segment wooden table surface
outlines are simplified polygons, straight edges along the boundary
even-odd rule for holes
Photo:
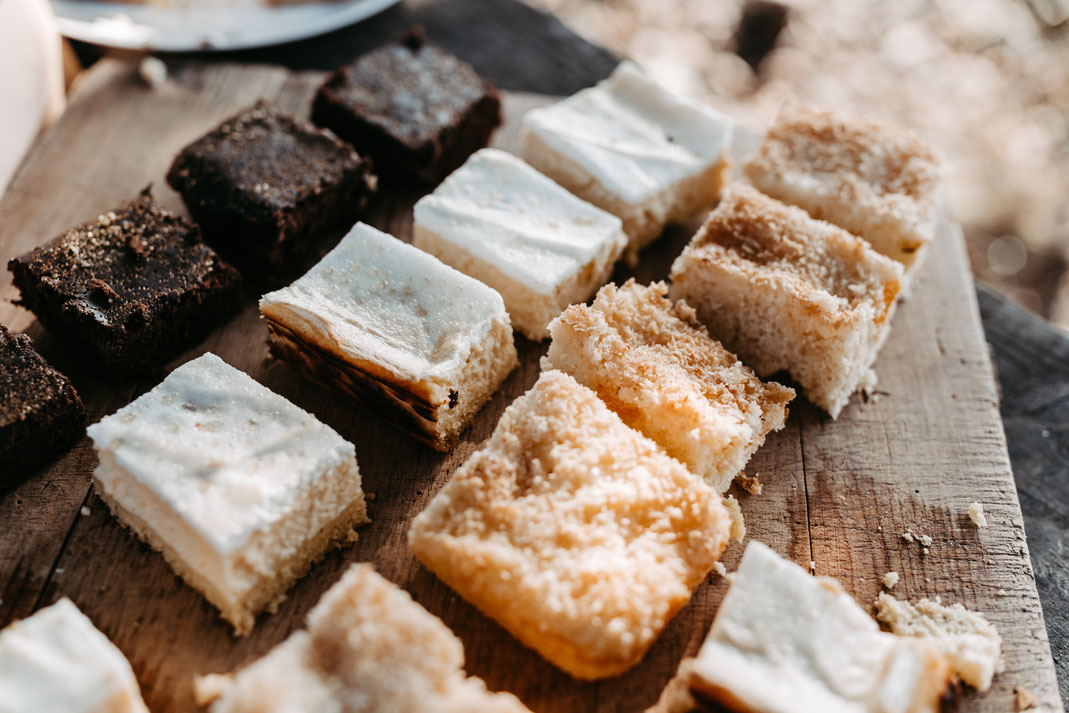
[[[1063,554],[1067,535],[1069,421],[1069,338],[987,290],[979,288],[979,305],[1001,383],[1001,407],[1036,576],[1064,698],[1069,701],[1066,672],[1069,664],[1069,579]],[[512,0],[440,0],[436,2],[407,2],[365,23],[317,39],[280,47],[225,56],[226,61],[271,62],[294,68],[328,68],[390,38],[415,22],[425,25],[431,38],[474,63],[480,72],[507,88],[556,94],[572,92],[607,75],[617,60],[582,40],[555,20]],[[76,562],[79,556],[98,558],[101,554],[83,549],[95,545],[77,540],[75,511],[89,496],[84,486],[93,461],[82,454],[83,472],[70,473],[66,480],[44,479],[30,502],[17,503],[24,520],[17,529],[0,531],[0,626],[64,593],[65,562]],[[119,606],[108,618],[115,627],[139,627],[145,624],[140,593],[102,572],[102,589],[114,591],[108,599]],[[65,190],[77,192],[122,167],[86,163]],[[116,392],[89,387],[90,395],[104,412],[125,402],[142,386],[130,385]],[[65,225],[87,217],[77,200],[49,198],[55,205],[54,224]],[[807,550],[842,539],[842,533],[818,525],[814,532],[811,524]],[[852,580],[851,562],[833,559],[818,563],[819,571]],[[78,527],[116,529],[98,511]],[[269,629],[268,639],[283,635],[280,616],[260,622]],[[790,467],[790,462],[770,462],[758,458],[768,476]],[[468,650],[477,673],[492,653]],[[0,501],[0,522],[13,511],[13,499]],[[330,582],[313,573],[311,591],[320,590]],[[58,499],[70,506],[67,514],[46,505]],[[45,336],[45,348],[60,356],[62,349]],[[798,423],[821,418],[804,408]],[[279,91],[305,91],[283,83]],[[121,604],[128,595],[131,600],[128,615]],[[137,157],[124,157],[120,163],[136,164]],[[1001,433],[988,433],[983,436],[1001,441]],[[36,243],[52,236],[43,233],[34,237]],[[834,468],[839,452],[830,462],[819,465]],[[0,246],[6,236],[0,228]],[[38,326],[30,333],[41,336]],[[10,253],[0,248],[0,258]]]

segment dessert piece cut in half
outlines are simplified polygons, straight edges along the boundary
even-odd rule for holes
[[[416,28],[400,42],[372,51],[332,74],[318,90],[313,103],[312,120],[354,145],[358,151],[372,158],[379,173],[387,177],[433,184],[438,182],[463,163],[471,153],[486,145],[493,131],[501,123],[500,100],[494,85],[479,76],[472,67],[445,50],[425,41],[421,30]]]
[[[866,242],[831,224],[813,219],[801,210],[764,196],[750,186],[736,185],[726,191],[723,199],[672,266],[672,297],[686,300],[711,333],[763,377],[785,369],[804,389],[809,400],[836,418],[854,391],[876,380],[871,368],[888,333],[902,279],[902,266],[872,250]]]
[[[78,393],[67,377],[49,365],[35,349],[29,336],[10,332],[0,324],[0,494],[10,491],[38,468],[59,457],[82,437],[86,422],[86,414]]]
[[[922,641],[881,631],[875,621],[831,578],[813,576],[794,563],[784,559],[760,542],[750,541],[706,639],[695,658],[682,664],[680,673],[688,679],[691,696],[743,713],[795,713],[799,711],[836,711],[844,713],[935,713],[951,684],[947,661],[935,648]]]
[[[4,713],[148,713],[132,668],[120,650],[68,599],[64,598],[27,618],[13,623],[0,632],[0,710]]]
[[[730,520],[718,494],[653,442],[625,425],[594,393],[561,371],[544,371],[532,389],[509,405],[489,441],[464,463],[412,524],[408,541],[414,553],[439,578],[553,664],[578,678],[593,679],[617,675],[638,663],[667,624],[713,567],[729,538]]]
[[[496,289],[501,294],[515,329],[534,341],[548,336],[547,325],[568,305],[588,300],[610,275],[615,262],[628,242],[618,218],[581,200],[513,155],[494,149],[483,149],[475,154],[432,193],[416,203],[414,211],[414,245],[439,257],[442,261]]]
[[[865,239],[875,250],[911,267],[936,235],[940,196],[940,163],[932,149],[908,131],[893,125],[836,111],[825,111],[789,102],[785,104],[755,154],[743,165],[744,174],[757,188],[768,195],[806,210],[814,218],[826,220]]]
[[[195,680],[196,697],[203,706],[211,703],[211,713],[264,713],[271,711],[290,713],[421,713],[426,710],[447,713],[530,713],[512,694],[489,692],[481,678],[465,676],[463,643],[441,621],[414,601],[406,592],[376,573],[369,564],[356,564],[326,592],[308,615],[305,630],[296,631],[262,658],[231,675],[209,675]]]
[[[120,522],[161,553],[178,575],[210,601],[241,636],[250,633],[257,613],[277,605],[288,590],[330,548],[356,539],[353,528],[368,521],[354,447],[328,426],[210,353],[177,368],[157,387],[88,429],[101,461],[93,476],[98,492]]]
[[[138,197],[8,262],[24,306],[33,311],[43,325],[114,373],[151,371],[205,338],[216,327],[240,309],[241,275],[203,242],[196,226],[155,203],[147,187]]]
[[[273,286],[284,283],[314,262],[361,216],[377,184],[369,162],[330,132],[285,115],[263,100],[232,117],[184,149],[173,162],[166,179],[178,191],[210,244],[254,281]]]
[[[946,606],[937,601],[922,599],[915,604],[898,600],[886,593],[880,593],[877,602],[877,618],[888,626],[896,634],[920,638],[941,651],[948,659],[954,674],[964,682],[980,691],[987,691],[995,674],[1002,671],[1001,638],[995,627],[979,613],[970,611],[960,604]]]
[[[437,258],[359,222],[333,251],[295,283],[261,298],[260,309],[268,324],[270,352],[309,377],[363,402],[395,425],[439,450],[447,451],[518,362],[509,317],[498,292],[440,262]]]
[[[690,220],[712,205],[719,196],[731,163],[727,152],[733,131],[730,120],[710,108],[674,94],[653,81],[640,67],[626,60],[603,82],[554,104],[529,111],[523,119],[523,158],[531,165],[583,199],[621,218],[630,241],[626,253],[629,264],[636,265],[639,250],[659,236],[668,223]]]
[[[601,288],[591,306],[571,305],[550,326],[552,341],[542,366],[563,370],[591,389],[629,425],[645,434],[720,492],[726,491],[769,432],[783,427],[794,391],[775,382],[764,383],[707,332],[688,305],[666,299],[667,287],[662,281],[645,287],[630,280],[621,287],[611,284]]]

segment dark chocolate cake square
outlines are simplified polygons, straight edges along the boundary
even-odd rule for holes
[[[172,164],[166,180],[179,193],[204,234],[205,240],[249,277],[267,287],[281,285],[304,272],[350,228],[362,214],[377,184],[369,162],[330,132],[282,114],[266,102],[260,102],[223,123],[184,149]]]
[[[370,52],[352,64],[339,69],[319,88],[313,104],[312,120],[353,144],[361,153],[372,157],[379,175],[426,184],[436,184],[461,165],[471,153],[486,145],[493,131],[501,122],[500,101],[495,87],[478,75],[472,67],[448,52],[425,41],[418,29],[399,43]]]
[[[21,293],[21,304],[32,311],[44,326],[83,351],[111,372],[142,372],[152,370],[206,337],[212,330],[239,310],[242,295],[240,274],[202,241],[197,227],[181,217],[158,206],[147,188],[139,197],[9,262],[8,266]]]
[[[34,348],[29,336],[10,332],[0,324],[0,493],[9,491],[40,467],[56,459],[82,437],[86,423],[86,415],[79,395],[67,377],[50,366]]]

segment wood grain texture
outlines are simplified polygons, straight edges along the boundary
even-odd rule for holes
[[[912,299],[902,306],[877,369],[885,395],[869,403],[854,402],[835,423],[799,401],[786,428],[769,439],[747,470],[761,475],[762,496],[739,495],[751,535],[819,573],[836,576],[869,609],[881,576],[890,569],[902,573],[898,596],[943,596],[989,614],[1005,638],[1006,671],[987,696],[968,695],[959,711],[1012,711],[1012,687],[1024,684],[1052,711],[1061,706],[997,408],[996,395],[960,237],[952,232],[935,247]],[[173,575],[163,559],[119,527],[88,485],[95,458],[84,441],[75,451],[0,501],[0,626],[62,596],[70,596],[131,660],[153,712],[193,711],[190,688],[192,674],[229,670],[261,654],[299,626],[304,615],[349,562],[369,561],[447,623],[465,642],[469,671],[486,679],[491,688],[514,691],[535,711],[641,711],[655,700],[683,656],[696,652],[727,586],[716,577],[704,585],[633,672],[599,683],[578,683],[549,665],[451,592],[412,558],[404,542],[409,522],[463,460],[489,435],[505,406],[534,382],[545,346],[517,338],[522,363],[451,454],[439,454],[389,429],[368,412],[303,379],[269,358],[252,294],[244,312],[172,366],[210,350],[311,412],[355,443],[366,490],[375,494],[357,545],[330,555],[296,586],[276,614],[261,616],[251,637],[237,640],[208,604]],[[117,203],[152,181],[163,204],[178,209],[181,203],[161,181],[172,156],[189,141],[259,96],[271,99],[290,112],[307,116],[309,97],[322,75],[263,67],[191,64],[173,68],[171,81],[156,93],[142,87],[129,65],[105,60],[84,77],[64,118],[36,144],[0,205],[0,259],[4,260]],[[15,295],[7,274],[0,281],[0,321],[40,339],[42,351],[68,372],[83,394],[95,420],[159,380],[119,384],[101,382],[9,300]],[[643,257],[639,280],[662,278],[694,226],[674,229]],[[410,236],[412,195],[383,196],[370,221],[404,238]],[[515,116],[538,99],[510,94],[506,105],[511,121],[496,139],[503,146],[515,145]],[[974,499],[985,503],[992,525],[984,531],[972,527],[964,511]],[[906,529],[935,538],[929,555],[900,537]],[[743,548],[733,544],[724,560],[732,570]]]

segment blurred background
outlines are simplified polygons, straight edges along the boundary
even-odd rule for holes
[[[870,113],[910,126],[936,144],[948,167],[948,199],[953,216],[963,224],[975,275],[1025,307],[1069,329],[1069,68],[1069,0],[792,0],[788,3],[717,0],[528,0],[532,5],[555,13],[576,32],[620,55],[635,58],[662,81],[755,125],[769,122],[784,99],[793,98]]]

